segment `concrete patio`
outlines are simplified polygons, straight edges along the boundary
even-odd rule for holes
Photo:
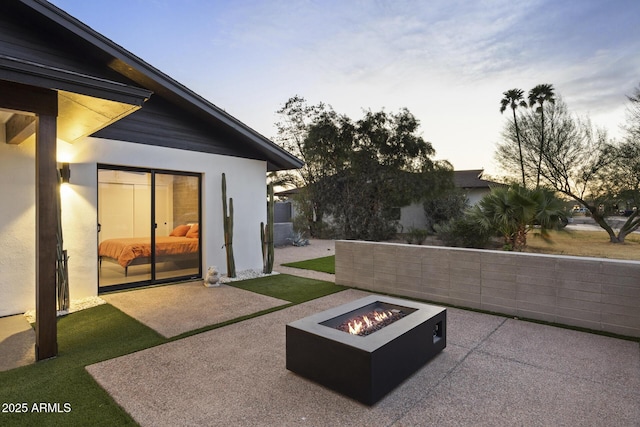
[[[446,425],[505,425],[637,426],[640,419],[640,347],[638,343],[469,311],[448,308],[448,344],[446,349],[373,407],[368,407],[287,371],[285,367],[285,324],[295,320],[367,295],[363,291],[348,290],[262,316],[87,367],[88,371],[135,420],[143,426],[204,425],[280,426],[313,425],[359,426],[374,423],[387,426]]]
[[[87,367],[87,371],[142,426],[205,425],[279,426],[298,425],[322,426],[329,425],[359,426],[371,423],[388,426],[451,425],[504,425],[637,426],[640,419],[640,343],[517,320],[512,317],[503,317],[452,308],[448,309],[447,348],[374,406],[368,407],[285,370],[285,324],[370,294],[359,290],[350,289],[335,294]],[[200,326],[203,318],[214,323],[246,314],[247,291],[182,284],[113,294],[106,297],[130,315],[167,336]],[[224,319],[211,317],[210,303],[202,304],[202,308],[183,314],[186,324],[176,329],[181,314],[158,316],[151,303],[164,300],[159,292],[174,298],[190,298],[197,303],[204,293],[225,296]],[[278,249],[276,262],[289,262],[334,254],[331,242],[313,242],[310,247]],[[22,331],[0,340],[0,359],[5,361],[7,345],[26,335],[32,349],[33,331],[23,319],[0,318],[2,322],[14,321]],[[255,297],[254,311],[283,304],[281,300]]]
[[[30,324],[22,314],[8,316],[0,318],[0,372],[35,363],[35,332]]]

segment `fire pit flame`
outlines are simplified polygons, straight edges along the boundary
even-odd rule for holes
[[[390,310],[382,311],[374,310],[366,315],[360,316],[354,319],[351,319],[341,326],[337,328],[350,333],[350,334],[363,336],[368,335],[397,320],[405,316],[400,310]]]

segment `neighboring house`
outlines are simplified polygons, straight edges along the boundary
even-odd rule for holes
[[[498,186],[502,184],[482,179],[483,169],[471,170],[454,171],[454,182],[456,187],[462,189],[467,198],[467,202],[469,206],[473,206],[479,202],[484,196],[490,192],[492,187]],[[408,206],[401,208],[399,224],[405,232],[408,228],[426,228],[427,221],[422,203],[415,203]]]
[[[55,273],[57,214],[57,170],[67,162],[71,180],[61,187],[62,228],[69,259],[70,291],[72,300],[96,295],[103,290],[201,277],[207,266],[216,265],[224,273],[226,262],[223,233],[221,175],[226,173],[227,195],[233,199],[235,213],[234,246],[237,270],[262,268],[262,258],[258,225],[266,219],[266,172],[297,168],[303,163],[230,115],[113,42],[44,0],[10,0],[3,2],[0,18],[0,190],[3,199],[0,210],[0,316],[15,314],[38,306],[38,329],[47,325],[55,331],[55,318],[51,323],[51,297],[55,298]],[[105,254],[99,258],[99,243],[115,237],[144,238],[155,244],[149,255],[122,262]],[[190,231],[192,248],[175,258],[161,247],[163,237]],[[39,359],[48,354],[41,341]],[[53,334],[37,330],[37,337]]]
[[[490,192],[492,187],[501,186],[502,184],[482,179],[483,169],[473,170],[454,171],[454,182],[457,187],[462,189],[467,197],[469,206],[472,206],[476,204],[486,195]]]

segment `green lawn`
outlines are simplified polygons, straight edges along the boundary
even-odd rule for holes
[[[126,315],[110,305],[106,304],[60,318],[58,322],[58,339],[59,357],[31,365],[0,373],[0,403],[27,403],[30,410],[34,403],[58,403],[62,406],[67,402],[72,410],[67,413],[0,413],[0,424],[15,426],[74,425],[137,425],[92,378],[83,368],[88,365],[163,343],[164,339],[152,330]]]
[[[93,426],[136,425],[135,421],[115,403],[85,370],[85,366],[168,342],[154,331],[110,305],[106,304],[65,316],[58,320],[58,335],[59,357],[27,366],[0,373],[0,403],[27,403],[28,413],[0,413],[0,425],[21,426]],[[257,279],[232,283],[236,287],[287,300],[295,304],[340,291],[345,288],[330,283],[281,274]],[[59,404],[61,412],[70,407],[67,413],[45,413],[31,412],[33,405],[42,403]],[[246,316],[235,321],[243,320],[250,316]],[[214,329],[215,325],[206,329]]]
[[[327,256],[298,262],[283,264],[285,266],[303,269],[305,269],[335,274],[335,256]]]
[[[239,288],[285,300],[297,304],[347,289],[346,288],[330,282],[320,281],[312,279],[280,274],[257,279],[238,282],[233,282],[233,285]]]

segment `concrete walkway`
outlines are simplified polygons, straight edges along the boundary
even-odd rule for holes
[[[373,407],[368,407],[290,372],[285,369],[285,324],[306,316],[369,295],[363,291],[347,290],[342,292],[184,339],[90,366],[86,369],[133,418],[143,426],[172,426],[177,425],[240,426],[353,426],[372,425],[395,426],[511,426],[515,425],[620,426],[637,426],[640,419],[640,348],[638,343],[531,323],[508,318],[448,308],[447,348]]]
[[[30,364],[35,363],[35,332],[23,314],[19,314],[0,318],[0,372]]]
[[[204,287],[202,280],[172,285],[138,289],[125,292],[120,292],[102,295],[102,298],[110,304],[154,330],[167,339],[184,333],[275,307],[289,304],[290,302],[225,285],[210,288]]]
[[[275,248],[275,263],[274,270],[281,273],[327,281],[335,283],[335,275],[327,273],[284,266],[282,264],[318,258],[335,255],[335,242],[332,240],[324,240],[310,239],[309,245],[300,247],[291,246]]]

